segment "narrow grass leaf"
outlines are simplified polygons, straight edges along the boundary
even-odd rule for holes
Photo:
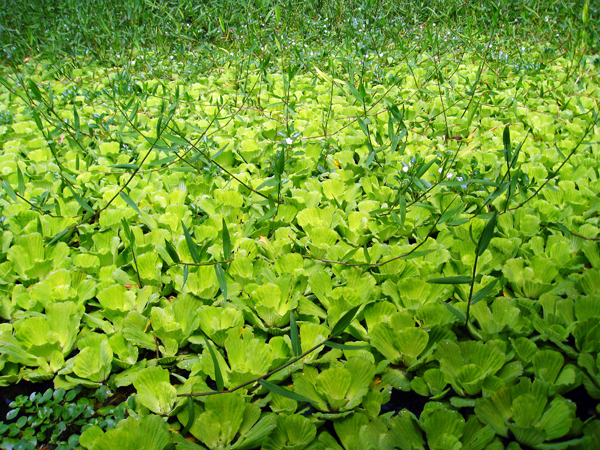
[[[33,96],[36,101],[41,102],[41,93],[36,83],[32,80],[30,80],[29,83],[29,89]]]
[[[472,305],[477,303],[482,300],[490,294],[495,286],[498,280],[496,279],[489,283],[483,288],[480,290],[471,298],[470,303]]]
[[[347,82],[346,82],[349,89],[353,96],[362,104],[364,100],[364,99],[359,92],[351,83]]]
[[[351,309],[345,314],[340,318],[333,328],[330,337],[335,337],[341,334],[351,323],[359,309],[361,305],[358,305]]]
[[[187,281],[189,274],[189,266],[186,264],[183,269],[183,281],[181,289],[182,292]]]
[[[404,226],[406,215],[406,201],[404,196],[401,196],[400,199],[399,203],[400,209],[400,221],[402,225],[403,226]]]
[[[298,329],[293,311],[290,311],[290,337],[292,345],[293,354],[297,357],[302,353],[300,341],[298,333]]]
[[[74,126],[76,133],[76,139],[79,139],[80,131],[81,127],[80,126],[80,120],[79,115],[75,106],[73,106]]]
[[[18,166],[17,169],[18,182],[17,186],[18,190],[20,196],[23,197],[25,192],[25,186],[23,174],[20,168]]]
[[[225,274],[221,265],[222,264],[216,264],[215,266],[215,270],[217,278],[217,280],[224,298],[226,301],[227,299],[227,284]]]
[[[5,180],[3,180],[2,183],[2,185],[5,191],[10,198],[15,202],[18,202],[16,194],[11,185]]]
[[[277,209],[276,207],[272,207],[256,222],[257,226],[258,224],[269,219],[277,213]]]
[[[470,284],[472,280],[471,277],[465,276],[452,276],[450,277],[444,277],[427,280],[427,283],[436,284]]]
[[[368,251],[367,244],[366,241],[363,247],[364,256],[367,263],[367,264],[371,264],[371,258],[369,253]]]
[[[419,251],[416,251],[409,254],[401,258],[401,259],[408,260],[417,258],[425,256],[435,251],[436,250],[423,250]]]
[[[213,362],[215,375],[215,381],[218,391],[222,391],[224,388],[224,383],[222,375],[220,368],[215,352],[206,335],[206,334],[202,333]]]
[[[167,251],[167,252],[175,264],[179,264],[180,263],[180,259],[176,250],[169,240],[165,240],[165,247]]]
[[[61,239],[66,235],[68,234],[70,230],[68,229],[66,229],[62,231],[55,236],[49,241],[48,246],[50,246]]]
[[[477,251],[478,255],[481,256],[488,246],[493,236],[496,223],[497,219],[497,212],[492,217],[488,222],[485,227],[479,241]]]
[[[259,384],[274,393],[287,398],[290,399],[301,402],[306,402],[311,403],[312,401],[300,395],[281,387],[270,382],[265,380],[259,380]]]
[[[458,309],[446,302],[442,302],[443,305],[461,322],[466,322],[466,317],[464,313],[462,311]]]
[[[348,262],[358,251],[360,248],[361,247],[357,247],[347,252],[342,259],[341,262],[344,263]]]
[[[435,159],[426,164],[421,166],[418,171],[416,175],[416,178],[421,178],[429,169],[434,163],[438,163],[438,161],[439,160]]]
[[[189,251],[194,263],[198,264],[201,260],[198,254],[198,250],[197,246],[190,235],[188,230],[182,220],[181,222],[184,233],[184,234]]]
[[[357,117],[357,121],[359,125],[359,126],[364,134],[368,137],[369,136],[369,132],[367,126],[363,120],[359,117],[358,119]]]
[[[188,433],[192,426],[195,421],[195,418],[194,401],[192,397],[188,397],[187,404],[188,410],[188,414],[189,416],[187,424],[183,430],[181,432],[181,436],[185,437]]]
[[[126,220],[123,218],[121,221],[122,226],[126,237],[130,242],[132,248],[135,244],[135,236],[132,232]]]
[[[172,134],[166,133],[162,133],[162,137],[167,139],[173,143],[176,144],[184,146],[188,145],[188,142],[184,139],[178,136]]]
[[[367,345],[359,345],[361,346],[342,344],[330,341],[326,341],[325,346],[336,349],[345,350],[354,350],[371,349],[371,346]]]
[[[37,231],[43,238],[43,229],[41,221],[39,216],[37,216]]]
[[[84,200],[71,188],[70,187],[71,193],[72,191],[73,196],[79,205],[85,210],[91,213],[92,214],[94,214],[94,211],[92,207]]]
[[[510,131],[509,126],[505,126],[503,133],[503,143],[504,147],[505,157],[507,164],[508,166],[512,160],[511,153],[511,148]]]
[[[231,259],[231,244],[230,237],[227,226],[224,219],[222,219],[222,235],[223,245],[224,259],[227,260]]]
[[[114,165],[111,165],[107,167],[118,169],[123,169],[136,170],[140,167],[136,164],[118,164]]]
[[[135,203],[125,192],[122,191],[118,194],[120,194],[120,196],[127,204],[129,206],[135,211],[139,214],[141,213],[140,209],[138,207]]]

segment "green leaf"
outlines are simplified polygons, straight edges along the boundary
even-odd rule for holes
[[[169,240],[165,240],[165,247],[167,251],[167,252],[175,264],[179,264],[180,263],[180,259],[176,250]]]
[[[133,248],[135,244],[135,236],[132,232],[126,220],[123,218],[121,222],[125,235],[130,242],[130,246]]]
[[[202,333],[212,359],[215,373],[215,381],[218,391],[222,391],[224,388],[224,384],[222,375],[220,367],[214,351],[212,346],[209,341],[206,335]]]
[[[359,93],[359,92],[351,83],[347,82],[346,83],[350,91],[355,98],[362,104],[364,100],[363,96]]]
[[[17,166],[18,183],[17,188],[18,186],[18,191],[20,196],[23,197],[25,192],[25,186],[23,174],[20,168],[18,167]]]
[[[17,202],[18,201],[15,192],[9,183],[5,180],[3,180],[2,183],[4,189],[8,196],[15,202]]]
[[[71,231],[72,230],[66,229],[65,229],[59,233],[55,236],[49,241],[48,246],[50,246],[61,239]]]
[[[347,252],[344,256],[341,261],[343,263],[347,262],[357,253],[360,248],[361,247],[357,247]]]
[[[415,176],[417,177],[415,178],[421,178],[429,169],[433,164],[438,163],[438,162],[437,158],[432,160],[426,164],[420,167],[418,171]]]
[[[341,334],[350,324],[354,318],[361,305],[358,305],[351,309],[341,318],[338,321],[333,328],[330,337],[335,337]]]
[[[453,276],[449,277],[444,277],[427,280],[427,283],[438,284],[470,284],[472,279],[467,276]]]
[[[365,259],[367,263],[367,264],[371,264],[371,258],[369,253],[368,251],[367,244],[366,241],[363,247],[363,251]]]
[[[185,437],[188,433],[192,426],[195,421],[195,417],[194,402],[192,397],[188,397],[187,403],[189,416],[187,424],[183,430],[181,432],[181,436]]]
[[[181,289],[182,292],[187,281],[189,274],[189,266],[186,264],[183,269],[183,281]]]
[[[223,245],[224,259],[227,260],[231,259],[231,244],[230,237],[227,226],[224,219],[222,221],[222,235]]]
[[[400,222],[402,223],[402,227],[405,222],[406,214],[406,200],[404,196],[402,195],[400,198],[399,202],[400,210]]]
[[[462,311],[458,309],[446,302],[442,302],[443,305],[461,322],[466,322],[466,317],[464,313]]]
[[[497,219],[497,213],[493,213],[495,214],[490,219],[486,225],[480,238],[477,249],[478,256],[481,256],[488,246],[493,236],[496,223]]]
[[[358,119],[357,117],[357,121],[359,125],[359,126],[364,134],[368,137],[369,136],[369,132],[367,126],[363,120],[359,117]]]
[[[94,211],[92,207],[86,202],[70,187],[69,187],[75,199],[83,208],[85,210],[94,215]]]
[[[73,106],[74,126],[76,133],[77,139],[78,139],[80,132],[80,120],[79,115],[75,106]]]
[[[482,300],[489,295],[495,286],[498,280],[496,279],[488,284],[474,295],[473,296],[470,301],[471,306],[472,305]]]
[[[256,225],[260,224],[262,222],[267,220],[273,216],[277,213],[277,208],[276,206],[272,206],[256,223]]]
[[[511,148],[510,131],[509,126],[505,126],[503,133],[503,143],[504,147],[505,157],[507,164],[508,166],[512,160],[511,155]]]
[[[298,329],[293,311],[290,311],[290,337],[292,345],[293,354],[297,357],[302,353],[301,346],[298,333]]]
[[[403,257],[402,258],[402,259],[407,260],[414,259],[416,258],[425,256],[435,251],[436,250],[429,249],[431,250],[427,250],[415,251]]]
[[[300,395],[283,388],[268,381],[264,380],[259,380],[259,384],[260,384],[264,387],[270,391],[274,393],[293,400],[303,402],[307,402],[311,403],[312,401]]]
[[[195,264],[196,263],[197,264],[201,262],[198,252],[198,250],[197,246],[191,237],[189,233],[187,228],[182,220],[181,222],[183,229],[186,242],[192,258]]]
[[[222,264],[216,264],[215,266],[215,270],[218,283],[222,293],[225,300],[227,300],[227,284],[225,274],[221,265]]]
[[[188,145],[188,142],[184,139],[178,136],[171,134],[167,133],[163,133],[162,136],[172,142],[172,143],[184,146]]]
[[[34,81],[30,79],[29,82],[29,87],[33,97],[39,102],[41,102],[41,93],[37,85]]]
[[[360,350],[365,349],[367,350],[372,348],[371,346],[367,345],[361,345],[359,346],[342,344],[330,341],[326,341],[325,346],[336,349],[347,350]]]
[[[111,165],[107,167],[118,169],[124,169],[137,170],[139,167],[139,165],[135,164],[118,164],[114,165]]]

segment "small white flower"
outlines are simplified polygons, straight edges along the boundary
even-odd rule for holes
[[[452,173],[448,173],[447,176],[448,179],[451,179],[453,175]]]
[[[292,139],[288,137],[288,138],[285,139],[285,141],[288,145],[292,145],[293,141]]]
[[[408,172],[409,169],[408,166],[404,166],[402,170],[404,171],[402,172],[406,172],[404,173]]]
[[[462,182],[463,181],[463,177],[457,177],[456,180]]]
[[[442,173],[443,169],[441,166],[438,170],[438,173]]]

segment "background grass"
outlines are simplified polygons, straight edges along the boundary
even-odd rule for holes
[[[451,0],[344,0],[333,1],[315,0],[293,1],[253,0],[213,0],[209,1],[177,0],[4,0],[0,13],[0,42],[3,59],[13,58],[20,59],[40,54],[55,57],[66,55],[92,55],[101,60],[109,54],[122,53],[137,47],[159,49],[169,54],[185,53],[209,43],[229,48],[261,47],[282,34],[299,39],[305,44],[362,42],[378,49],[411,38],[435,27],[452,29],[466,44],[487,37],[493,28],[492,21],[497,21],[496,35],[519,41],[544,41],[564,49],[585,30],[584,45],[595,53],[600,47],[600,35],[595,25],[600,19],[598,5],[591,1],[588,25],[582,29],[581,18],[584,1],[526,0],[473,1]]]

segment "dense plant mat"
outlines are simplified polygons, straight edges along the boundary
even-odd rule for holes
[[[600,400],[600,280],[598,58],[576,52],[571,60],[542,45],[528,44],[514,51],[488,42],[461,51],[451,45],[455,36],[444,30],[423,50],[423,40],[374,51],[366,46],[328,58],[257,51],[242,58],[214,46],[209,69],[193,57],[163,61],[153,52],[132,52],[125,66],[109,67],[89,59],[66,58],[59,62],[35,58],[2,73],[0,93],[0,216],[0,385],[51,380],[56,390],[16,402],[8,420],[21,426],[0,426],[5,442],[43,442],[29,416],[33,402],[61,402],[65,391],[82,388],[132,392],[114,422],[80,426],[81,437],[61,444],[66,448],[353,449],[587,449],[600,447],[600,420],[577,404],[573,391]]]

